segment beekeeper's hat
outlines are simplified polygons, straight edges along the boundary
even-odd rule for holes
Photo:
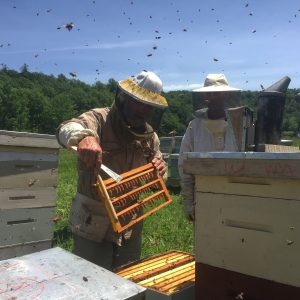
[[[160,108],[167,108],[168,104],[165,98],[161,95],[162,89],[162,82],[158,76],[154,72],[144,70],[136,76],[133,76],[125,80],[118,81],[119,88],[127,94],[137,100],[143,103]]]
[[[233,91],[240,91],[240,89],[228,86],[228,82],[224,74],[208,74],[203,85],[203,87],[193,90],[193,92],[214,92]]]

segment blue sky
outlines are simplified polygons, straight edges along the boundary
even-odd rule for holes
[[[260,83],[266,88],[286,75],[292,78],[290,88],[300,88],[300,1],[291,0],[285,1],[273,0],[221,0],[200,1],[158,0],[147,1],[141,0],[53,0],[49,1],[35,0],[0,0],[0,62],[9,68],[18,70],[25,63],[29,65],[29,70],[55,75],[62,74],[71,79],[70,72],[75,72],[78,79],[91,84],[98,80],[105,83],[110,77],[120,81],[145,69],[154,71],[161,77],[166,91],[177,89],[191,89],[200,87],[208,73],[225,73],[230,85],[246,90],[260,90]],[[75,24],[70,32],[63,25],[70,22]]]

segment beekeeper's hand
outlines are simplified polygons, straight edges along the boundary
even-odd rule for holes
[[[154,165],[154,166],[158,172],[160,176],[163,176],[165,173],[167,169],[167,167],[166,163],[162,160],[158,158],[154,158],[152,161],[152,162]]]
[[[92,168],[96,170],[97,171],[99,171],[101,166],[102,160],[102,150],[98,142],[97,141],[96,137],[92,136],[88,136],[84,138],[79,142],[77,150],[80,160],[82,160],[88,168]]]

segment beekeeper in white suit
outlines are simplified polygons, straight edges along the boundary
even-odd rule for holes
[[[224,74],[210,74],[206,78],[203,87],[192,91],[195,92],[204,93],[204,97],[207,102],[207,108],[197,110],[193,115],[194,119],[189,123],[181,144],[178,164],[181,184],[181,193],[183,197],[183,206],[186,217],[191,221],[195,221],[195,205],[194,188],[195,182],[194,175],[183,173],[183,152],[199,152],[222,151],[238,151],[232,127],[228,125],[228,115],[225,106],[231,92],[236,92],[241,90],[239,89],[230,87]]]
[[[112,107],[91,109],[77,117],[62,123],[57,130],[57,139],[62,146],[68,148],[76,145],[78,149],[78,179],[77,192],[73,201],[70,216],[70,227],[73,234],[74,242],[73,253],[94,263],[110,270],[139,259],[141,252],[141,240],[143,223],[139,222],[121,233],[114,232],[103,204],[100,200],[94,185],[96,181],[96,174],[95,170],[99,170],[102,162],[117,173],[123,173],[151,162],[162,177],[167,169],[159,148],[159,141],[156,131],[160,123],[161,118],[168,105],[166,99],[161,95],[162,89],[162,83],[159,77],[151,71],[143,71],[137,75],[119,82],[114,102]],[[128,222],[137,216],[129,216],[124,220]],[[107,175],[100,170],[101,178],[106,179]]]

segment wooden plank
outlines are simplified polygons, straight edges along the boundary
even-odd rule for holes
[[[30,132],[12,131],[4,130],[0,130],[0,135],[4,135],[16,137],[27,137],[40,138],[44,138],[54,140],[56,139],[55,135],[45,134],[34,133]]]
[[[0,247],[0,260],[2,260],[17,257],[28,254],[44,250],[51,248],[52,244],[52,240],[42,240],[44,241],[39,241],[30,243],[18,244],[4,247]]]
[[[58,156],[53,154],[22,153],[20,152],[0,152],[0,188],[22,188],[34,186],[45,187],[57,186],[56,185],[58,162]]]
[[[5,161],[1,160],[1,153],[0,156],[0,176],[8,176],[21,174],[35,172],[52,169],[56,169],[58,166],[58,161],[52,161],[30,160],[17,160]]]
[[[50,148],[38,147],[40,148],[34,147],[25,147],[17,146],[1,145],[0,143],[0,153],[3,152],[12,152],[31,153],[48,154],[59,155],[59,149],[54,148]]]
[[[27,173],[22,174],[10,175],[7,176],[3,175],[0,176],[0,189],[19,188],[40,187],[56,187],[57,183],[57,169],[45,169],[45,170]]]
[[[33,186],[34,187],[24,188],[0,189],[0,208],[3,209],[26,208],[48,207],[55,206],[56,200],[56,188],[52,187],[37,188]]]
[[[295,179],[278,179],[270,178],[248,177],[240,177],[218,176],[202,176],[198,175],[195,180],[196,184],[196,191],[202,192],[213,193],[219,193],[235,195],[261,196],[273,198],[283,199],[287,199],[300,200],[300,181]]]
[[[56,149],[60,147],[54,135],[39,134],[24,132],[5,131],[1,130],[0,131],[0,145],[8,145],[17,146],[50,148],[54,148]]]
[[[254,152],[184,152],[183,154],[183,158],[186,159],[204,158],[217,159],[238,159],[259,160],[299,160],[300,158],[300,153],[290,152],[292,153],[282,153]]]
[[[242,196],[196,192],[195,249],[196,262],[198,262],[225,269],[294,286],[300,287],[300,262],[299,258],[300,248],[300,236],[299,232],[300,224],[299,214],[300,210],[299,201]]]
[[[261,159],[225,158],[200,158],[188,158],[183,161],[183,169],[184,173],[199,175],[222,176],[249,177],[253,177],[293,179],[300,179],[300,159]]]
[[[6,246],[25,243],[38,241],[43,240],[48,240],[52,239],[53,235],[53,220],[55,213],[55,207],[51,207],[49,208],[11,209],[7,210],[0,210],[0,246]]]
[[[7,152],[1,151],[0,154],[0,162],[19,161],[29,161],[48,162],[53,162],[58,163],[58,156],[53,154],[33,153],[13,152]]]

